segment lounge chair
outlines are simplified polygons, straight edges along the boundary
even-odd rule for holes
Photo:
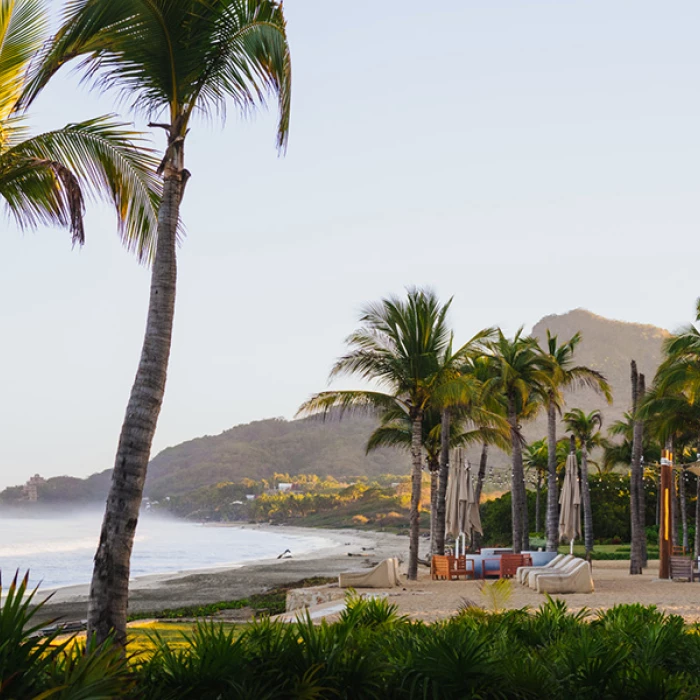
[[[527,576],[531,571],[538,570],[550,569],[558,567],[564,562],[563,560],[569,561],[573,556],[569,554],[559,554],[548,563],[541,566],[525,566],[519,567],[516,573],[516,580],[520,583],[527,585]]]
[[[400,585],[398,562],[394,557],[383,561],[371,569],[363,571],[347,572],[339,574],[339,588],[386,588],[395,587]]]
[[[537,579],[541,576],[545,575],[564,574],[569,573],[582,559],[572,556],[569,560],[563,563],[554,570],[542,568],[530,571],[527,577],[528,586],[533,590],[537,590]]]
[[[582,559],[578,559],[567,573],[556,573],[542,574],[537,577],[537,592],[541,593],[556,594],[579,593],[592,593],[594,590],[594,585],[591,573],[590,563]]]

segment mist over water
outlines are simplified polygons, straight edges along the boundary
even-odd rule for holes
[[[334,542],[321,536],[306,536],[249,528],[244,525],[231,527],[198,524],[165,516],[145,513],[139,518],[131,565],[131,577],[157,573],[170,573],[188,570],[240,564],[253,560],[276,557],[287,549],[296,555],[331,546]],[[22,573],[29,569],[31,583],[46,588],[89,583],[92,573],[92,562],[97,546],[103,513],[99,510],[72,513],[48,513],[30,516],[0,514],[0,571],[5,585],[17,569]]]

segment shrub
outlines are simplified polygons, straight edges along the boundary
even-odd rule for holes
[[[365,525],[369,522],[369,518],[363,515],[359,514],[358,514],[352,517],[352,523],[355,525],[362,526],[360,525]]]

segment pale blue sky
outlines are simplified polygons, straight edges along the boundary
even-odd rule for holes
[[[259,418],[292,415],[309,393],[325,388],[327,374],[364,302],[417,285],[432,285],[444,298],[454,295],[452,320],[459,341],[487,325],[530,326],[544,315],[582,306],[604,316],[673,328],[690,319],[700,287],[695,283],[700,221],[700,45],[697,40],[700,4],[689,1],[546,2],[522,0],[370,1],[286,0],[294,75],[292,127],[288,155],[280,160],[274,149],[274,113],[239,122],[232,113],[224,130],[216,124],[197,124],[188,138],[187,159],[192,174],[183,211],[188,237],[181,250],[176,324],[169,382],[153,450]],[[85,249],[72,251],[68,233],[54,229],[22,234],[5,222],[0,270],[3,339],[0,345],[0,487],[22,481],[31,473],[84,475],[110,467],[139,353],[147,303],[148,272],[120,248],[107,207],[90,207]],[[59,75],[34,106],[33,123],[42,130],[114,110],[111,97],[91,95],[69,72]]]

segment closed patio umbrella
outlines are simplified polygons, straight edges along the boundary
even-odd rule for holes
[[[565,472],[565,477],[559,500],[560,507],[559,534],[559,540],[570,541],[572,554],[574,540],[581,537],[580,509],[581,501],[578,474],[578,466],[576,456],[572,451],[567,457]]]
[[[470,533],[477,532],[483,536],[483,531],[480,518],[479,505],[476,501],[473,485],[471,478],[471,470],[468,463],[466,471],[466,490],[465,513],[465,531]]]
[[[459,466],[457,462],[450,464],[446,497],[446,505],[445,532],[446,536],[451,536],[455,538],[459,535],[460,531],[459,514]]]

